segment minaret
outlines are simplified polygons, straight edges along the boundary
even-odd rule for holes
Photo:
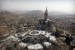
[[[44,14],[44,20],[47,20],[48,15],[47,6]]]

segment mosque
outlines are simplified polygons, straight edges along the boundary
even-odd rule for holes
[[[68,49],[64,48],[65,46],[65,44],[63,48],[60,44],[60,41],[59,43],[56,37],[57,36],[52,35],[52,32],[50,32],[46,31],[47,28],[51,28],[52,27],[51,24],[51,20],[48,19],[48,12],[47,7],[44,14],[44,19],[40,19],[39,21],[39,25],[38,25],[37,29],[33,30],[30,30],[22,34],[21,33],[19,34],[10,35],[10,36],[3,40],[6,41],[11,41],[12,44],[14,44],[9,46],[9,47],[5,47],[7,48],[5,49],[8,50],[10,49],[8,48],[11,46],[13,46],[10,50],[11,50],[11,49],[16,50],[66,50]]]

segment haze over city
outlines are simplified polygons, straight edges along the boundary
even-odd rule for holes
[[[74,12],[75,4],[75,0],[0,0],[0,50],[75,50],[75,10]]]
[[[74,0],[1,0],[0,6],[1,6],[0,10],[11,11],[19,11],[32,10],[45,10],[46,5],[49,12],[50,11],[55,11],[69,13],[74,13]]]

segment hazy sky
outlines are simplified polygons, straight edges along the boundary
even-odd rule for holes
[[[47,5],[48,11],[59,11],[67,13],[74,13],[74,8],[75,4],[74,6],[74,0],[0,0],[1,4],[0,2],[0,8],[1,6],[0,10],[5,10],[14,11],[23,10],[21,11],[26,10],[45,10],[45,9]]]

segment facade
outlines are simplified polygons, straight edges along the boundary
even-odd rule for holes
[[[48,19],[48,12],[47,7],[44,14],[44,19],[40,19],[39,22],[38,26],[39,30],[46,30],[46,29],[51,27],[51,22],[52,24],[51,20]]]

